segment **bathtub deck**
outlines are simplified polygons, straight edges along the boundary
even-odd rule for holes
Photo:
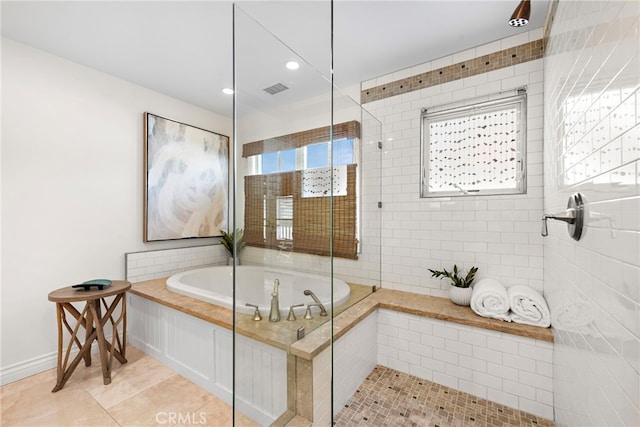
[[[243,335],[280,349],[288,351],[291,344],[297,341],[297,329],[304,325],[307,334],[321,326],[331,318],[331,312],[327,306],[329,316],[323,317],[314,312],[314,319],[308,320],[303,319],[304,309],[301,307],[296,310],[297,320],[288,322],[283,315],[281,322],[268,322],[269,313],[262,312],[263,320],[255,322],[251,315],[236,313],[237,331]],[[165,286],[166,278],[133,283],[130,292],[136,295],[150,300],[225,328],[231,330],[233,326],[232,313],[230,309],[224,308],[167,290]],[[372,287],[349,283],[351,291],[349,300],[334,311],[336,316],[372,293]],[[288,309],[282,306],[281,310]]]
[[[236,313],[238,333],[291,353],[304,359],[310,360],[330,345],[332,336],[334,340],[339,338],[378,308],[383,308],[462,324],[552,342],[554,337],[551,329],[519,324],[481,317],[474,313],[470,308],[455,305],[449,299],[386,289],[371,293],[372,287],[349,283],[351,294],[349,301],[336,310],[333,326],[327,322],[331,317],[321,317],[315,313],[312,320],[303,320],[301,310],[296,321],[287,321],[285,316],[280,322],[274,323],[268,321],[268,313],[262,313],[263,321],[254,322],[251,315]],[[133,284],[130,292],[134,294],[228,329],[233,330],[231,310],[169,291],[165,287],[166,279],[155,279]],[[301,326],[305,327],[307,336],[302,340],[297,340],[296,331]]]

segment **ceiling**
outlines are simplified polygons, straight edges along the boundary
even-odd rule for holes
[[[238,94],[247,94],[247,102],[259,108],[267,99],[288,102],[313,96],[329,87],[325,76],[329,76],[331,67],[331,5],[329,1],[237,1],[235,9],[230,1],[3,1],[1,5],[2,36],[9,38],[229,117],[232,117],[232,97],[221,93],[221,88],[233,86],[234,42],[236,87]],[[519,0],[366,1],[336,0],[333,5],[333,52],[334,84],[345,89],[366,80],[496,40],[544,26],[549,1],[533,1],[530,25],[518,29],[509,27],[506,22],[517,5]],[[261,90],[276,83],[283,83],[293,89],[271,96]],[[284,69],[285,60],[295,59],[303,64],[296,73]],[[235,13],[235,40],[233,17]]]

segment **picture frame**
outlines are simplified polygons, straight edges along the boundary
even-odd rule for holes
[[[221,237],[221,230],[228,229],[229,155],[229,137],[224,135],[150,113],[144,112],[144,211],[143,242],[200,238]]]

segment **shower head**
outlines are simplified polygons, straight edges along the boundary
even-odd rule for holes
[[[530,15],[530,0],[522,0],[513,13],[509,21],[508,22],[510,26],[515,27],[519,27],[527,25],[529,21]]]

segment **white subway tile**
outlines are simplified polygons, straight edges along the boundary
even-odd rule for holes
[[[502,390],[507,393],[532,400],[535,400],[536,395],[536,391],[535,387],[515,381],[505,380],[502,381]],[[500,389],[500,387],[494,387],[492,388]]]
[[[551,378],[553,378],[553,364],[548,362],[540,361],[536,361],[536,370],[535,372],[540,375]]]
[[[458,334],[458,338],[461,342],[465,343],[470,344],[477,347],[487,347],[487,341],[491,338],[486,336],[483,332],[477,329],[472,329],[468,331],[460,331]]]
[[[412,366],[420,366],[421,362],[421,356],[418,354],[413,353],[409,351],[398,351],[398,360],[405,362]]]
[[[491,389],[493,388],[487,388],[487,398],[488,400],[514,408],[518,408],[518,398],[516,395],[505,392],[501,390]]]
[[[473,357],[462,355],[458,355],[458,362],[459,366],[465,367],[479,372],[487,373],[487,362],[483,360]]]
[[[438,384],[441,384],[451,388],[458,389],[458,379],[450,375],[440,372],[435,372],[434,370],[433,374],[432,381]]]
[[[398,337],[399,332],[397,327],[394,327],[387,324],[379,324],[378,329],[378,333],[382,335],[385,335],[391,337]]]
[[[389,336],[387,341],[389,345],[398,349],[398,350],[402,350],[407,351],[409,347],[409,343],[407,341],[399,339],[398,338]]]
[[[397,370],[403,372],[409,372],[409,369],[410,365],[406,362],[401,361],[396,359],[392,359],[390,358],[387,365],[389,368]]]
[[[543,417],[549,419],[553,419],[554,413],[553,406],[547,405],[530,400],[525,398],[519,397],[518,402],[519,408],[524,411],[531,413],[538,414]]]
[[[409,368],[409,374],[417,377],[431,381],[432,381],[433,375],[433,371],[420,366],[411,365]]]
[[[463,379],[468,381],[472,381],[473,377],[473,370],[461,367],[457,364],[445,363],[445,373],[451,376],[459,379]]]
[[[459,355],[463,355],[470,356],[472,355],[473,349],[472,345],[454,340],[447,339],[445,342],[445,347],[447,351],[450,351]]]
[[[444,338],[423,334],[421,338],[421,344],[432,347],[433,348],[444,349],[445,347],[445,340]]]
[[[520,382],[533,386],[533,387],[551,392],[553,389],[553,379],[548,377],[525,371],[521,370],[518,373],[518,378]]]
[[[420,367],[428,369],[434,372],[439,372],[444,373],[445,371],[445,362],[428,357],[422,357]]]
[[[518,354],[525,357],[546,362],[552,362],[553,354],[552,348],[548,347],[539,346],[533,345],[526,343],[518,343]]]
[[[473,383],[473,382],[462,379],[459,379],[458,382],[459,390],[484,399],[487,399],[487,388],[484,386]]]
[[[501,352],[483,347],[473,346],[472,353],[473,356],[482,360],[499,364],[502,363],[503,355]]]
[[[487,373],[494,376],[513,381],[518,381],[519,377],[518,372],[519,372],[517,368],[513,368],[489,362],[487,364]]]
[[[439,322],[439,324],[434,324],[432,327],[434,337],[439,337],[444,338],[450,340],[458,340],[458,331],[454,328],[446,326],[446,322]]]
[[[455,353],[450,351],[439,349],[433,349],[433,358],[440,361],[445,362],[457,364],[458,362],[458,355]]]
[[[503,388],[503,381],[501,378],[491,375],[480,372],[473,372],[473,382],[477,384],[491,388],[497,389],[499,390]]]

